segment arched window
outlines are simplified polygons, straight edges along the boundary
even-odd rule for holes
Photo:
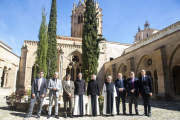
[[[147,36],[148,38],[148,33]]]
[[[83,22],[83,15],[79,14],[81,15],[78,15],[78,24]]]
[[[140,36],[139,39],[140,41]]]

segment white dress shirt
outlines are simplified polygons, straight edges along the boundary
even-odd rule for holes
[[[40,88],[42,81],[43,78],[40,78],[39,76],[38,83],[38,91],[40,91]]]
[[[70,81],[71,80],[67,81],[69,87],[70,85]]]

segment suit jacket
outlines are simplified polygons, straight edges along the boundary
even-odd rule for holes
[[[38,81],[39,77],[36,78],[35,77],[31,87],[31,96],[33,94],[37,95],[38,89]],[[45,95],[46,95],[47,87],[47,79],[43,78],[41,83],[40,90],[40,95],[44,94]]]
[[[66,101],[67,101],[69,97],[68,94],[69,92],[71,94],[71,98],[75,97],[74,96],[74,82],[72,81],[70,81],[70,87],[67,82],[68,81],[63,81],[63,85],[62,83],[63,87],[63,100]]]
[[[139,79],[138,78],[134,78],[134,87],[133,89],[132,78],[130,78],[128,79],[127,80],[126,86],[128,91],[128,96],[132,96],[134,94],[135,96],[139,96]],[[134,93],[132,93],[131,90],[134,90]]]
[[[126,92],[125,93],[126,86],[126,80],[124,79],[122,79],[123,86],[122,87],[121,82],[118,78],[115,82],[115,86],[117,93],[118,96],[119,94],[120,93],[124,94],[125,96]],[[121,92],[119,90],[119,88],[123,88],[123,91]]]
[[[57,79],[57,81],[56,86],[54,86],[54,81],[55,83],[55,78],[51,79],[50,78],[48,85],[48,89],[50,89],[49,94],[49,96],[52,96],[53,94],[53,92],[57,92],[56,93],[56,97],[59,97],[59,91],[62,90],[62,84],[61,80]],[[53,89],[53,87],[56,87],[54,88],[58,89],[54,91]]]
[[[147,76],[146,74],[145,79],[146,80],[142,81],[142,75],[139,79],[139,91],[142,95],[145,91],[146,94],[152,93],[153,92],[153,88],[150,76]]]
[[[86,87],[86,83],[84,79],[79,80],[78,78],[74,83],[75,88],[74,93],[76,95],[85,95]]]

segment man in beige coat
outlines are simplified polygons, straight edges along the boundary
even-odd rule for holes
[[[67,118],[67,104],[69,100],[70,117],[73,118],[72,112],[73,106],[74,91],[74,82],[70,80],[71,76],[72,75],[68,74],[66,75],[67,81],[63,81],[63,98],[64,104],[65,118]]]

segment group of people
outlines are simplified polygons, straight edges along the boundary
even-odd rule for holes
[[[100,90],[98,82],[96,80],[96,75],[92,75],[87,87],[87,91],[88,101],[87,108],[86,110],[85,101],[86,87],[86,83],[84,79],[82,79],[82,73],[78,73],[78,78],[75,82],[71,81],[71,75],[69,74],[66,75],[66,80],[62,81],[58,79],[58,72],[55,71],[54,78],[50,79],[47,85],[47,80],[43,77],[45,72],[41,71],[39,73],[39,77],[34,79],[31,89],[31,97],[29,106],[29,110],[25,118],[31,117],[35,103],[38,101],[37,118],[40,118],[42,107],[43,100],[46,95],[47,87],[49,90],[49,106],[47,119],[51,118],[52,104],[54,100],[55,106],[55,118],[59,119],[58,113],[58,109],[59,91],[63,89],[64,112],[65,113],[64,117],[67,118],[67,106],[69,102],[70,117],[73,118],[73,115],[77,116],[82,117],[86,114],[94,117],[100,114],[99,108],[99,104],[98,100],[100,95]],[[123,114],[126,115],[126,90],[128,91],[129,105],[129,114],[132,115],[132,104],[134,100],[136,114],[139,115],[138,110],[138,95],[142,96],[144,104],[144,112],[143,116],[151,116],[150,96],[152,96],[152,86],[151,77],[147,76],[145,70],[140,71],[142,75],[139,79],[135,77],[134,71],[130,72],[130,78],[126,80],[122,78],[122,74],[120,72],[117,79],[114,84],[112,81],[112,77],[110,76],[107,77],[107,82],[105,82],[103,87],[102,94],[104,100],[103,107],[103,115],[110,115],[114,116],[117,113],[118,116],[120,112],[119,109],[120,99],[122,100],[123,110]],[[146,110],[148,106],[148,111]]]

